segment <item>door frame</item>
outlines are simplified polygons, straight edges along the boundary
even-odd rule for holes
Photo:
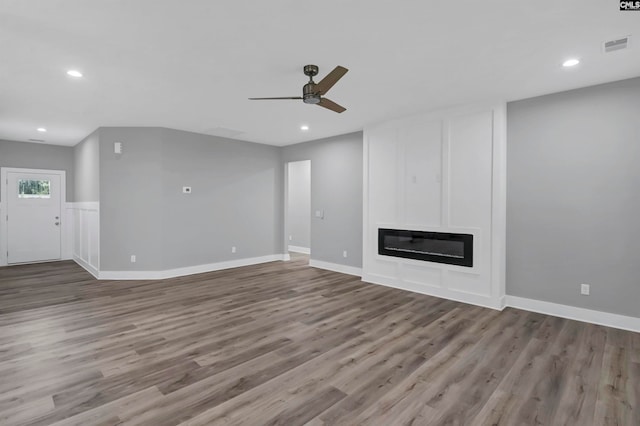
[[[289,164],[292,163],[305,161],[309,161],[311,170],[313,166],[313,161],[309,158],[305,157],[300,159],[292,159],[284,161],[284,172],[283,205],[283,246],[284,260],[287,261],[291,260],[289,252],[289,237],[290,233],[288,208],[289,206]],[[310,226],[310,233],[311,235],[311,228],[313,224],[313,205],[310,205],[310,214],[309,218]],[[312,191],[311,186],[313,181],[310,175],[310,196]],[[309,248],[311,252],[312,243],[310,235]]]
[[[64,209],[66,201],[66,170],[37,169],[2,167],[0,169],[0,262],[0,266],[8,266],[8,260],[7,256],[8,246],[8,224],[7,220],[8,198],[8,173],[28,173],[51,174],[60,175],[60,214],[61,226],[60,230],[61,240],[61,259],[64,258],[63,248],[66,229],[66,219],[64,213]]]

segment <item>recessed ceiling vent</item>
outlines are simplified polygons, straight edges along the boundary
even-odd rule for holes
[[[626,49],[629,45],[630,38],[631,37],[627,36],[625,37],[605,42],[603,45],[604,52],[607,53],[620,50]]]

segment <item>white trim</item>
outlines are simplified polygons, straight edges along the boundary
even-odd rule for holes
[[[640,332],[640,318],[594,310],[515,296],[507,295],[496,299],[474,294],[461,292],[455,292],[447,289],[435,287],[425,287],[405,282],[400,282],[389,277],[383,277],[368,274],[362,277],[363,282],[371,283],[441,298],[503,311],[504,307],[510,307],[568,319],[630,331],[635,332]]]
[[[101,279],[99,277],[100,274],[99,271],[88,263],[83,260],[79,257],[74,255],[72,260],[74,261],[80,266],[92,275],[97,279]]]
[[[506,102],[500,102],[492,110],[493,120],[492,173],[492,201],[491,224],[491,256],[490,279],[492,295],[502,296],[503,301],[506,294],[506,236],[507,230],[506,223],[507,201],[507,131]]]
[[[323,269],[331,271],[350,275],[354,275],[360,277],[362,276],[362,269],[360,268],[344,265],[333,263],[310,259],[309,266],[316,268]]]
[[[640,332],[640,318],[627,316],[582,308],[538,300],[507,295],[506,298],[506,305],[511,307],[544,314],[600,325],[615,328],[636,332]]]
[[[62,249],[61,254],[62,260],[73,260],[73,245],[75,232],[74,223],[73,202],[63,202],[62,217],[63,228],[62,239]]]
[[[80,260],[89,267],[90,272],[97,276],[100,269],[100,203],[95,201],[90,202],[77,202],[67,203],[73,228],[73,233],[71,243],[71,247],[73,260]]]
[[[504,309],[504,296],[495,298],[488,297],[483,295],[450,290],[445,288],[420,286],[409,282],[397,280],[387,277],[378,276],[370,274],[365,274],[362,278],[363,282],[390,287],[412,292],[436,297],[455,301],[484,307],[499,310]]]
[[[283,191],[283,228],[282,243],[283,251],[287,253],[289,225],[288,210],[288,190],[289,172],[288,161],[283,164],[284,171],[283,174],[284,179],[283,180],[284,184]]]
[[[400,118],[365,127],[363,147],[363,265],[366,281],[496,309],[503,309],[505,299],[506,251],[506,103],[501,102],[477,104]],[[480,125],[490,132],[491,152],[484,151],[483,159],[490,161],[491,192],[483,190],[483,199],[492,203],[482,208],[482,220],[474,221],[452,222],[452,185],[451,176],[456,159],[452,157],[452,135],[458,125],[465,127]],[[430,231],[471,233],[474,237],[474,264],[471,268],[382,256],[377,253],[377,231],[380,227]],[[428,128],[435,130],[440,129],[441,158],[432,160],[441,162],[440,199],[440,221],[434,221],[429,225],[408,221],[406,200],[408,147],[423,143],[407,133],[411,129],[422,129],[422,123],[433,122]],[[371,175],[383,158],[373,154],[384,152],[387,163],[391,162],[391,169],[386,172],[393,181],[385,191],[395,190],[395,210],[391,207],[380,217],[376,216],[377,203],[374,199],[376,189],[370,186],[376,177]],[[440,284],[419,281],[430,281],[428,269],[441,271]],[[478,285],[473,285],[472,280],[468,280],[469,274],[474,274]],[[430,144],[435,147],[438,142],[435,132]],[[483,133],[482,140],[489,143],[489,133]],[[490,223],[486,219],[486,213],[490,213]],[[489,168],[482,175],[488,178]],[[464,118],[459,123],[457,117]]]
[[[276,261],[286,260],[286,255],[282,254],[274,254],[265,256],[233,260],[207,264],[157,271],[99,271],[98,278],[102,280],[152,280],[165,279],[215,271]]]
[[[8,200],[8,189],[7,185],[8,173],[16,173],[51,174],[60,176],[60,243],[60,259],[53,259],[50,261],[65,260],[64,243],[67,225],[65,215],[65,205],[67,196],[66,191],[66,170],[61,170],[39,169],[6,167],[0,167],[0,200]],[[8,224],[6,219],[8,202],[4,201],[0,205],[0,218],[4,219],[0,221],[0,266],[8,266],[8,261],[7,253],[8,249]]]
[[[0,266],[7,266],[7,232],[6,228],[7,228],[5,207],[3,206],[7,203],[0,202]],[[3,180],[0,184],[0,196],[3,198],[0,198],[4,200],[6,195],[4,189],[5,184]]]
[[[281,260],[286,261],[290,261],[291,259],[291,257],[289,253],[287,253],[283,255],[283,259]]]
[[[99,209],[100,203],[97,201],[91,201],[89,202],[71,202],[67,203],[71,208],[75,209],[79,209],[91,211],[98,211]]]
[[[293,252],[305,254],[310,254],[310,248],[292,245],[289,245],[288,247],[288,251]]]

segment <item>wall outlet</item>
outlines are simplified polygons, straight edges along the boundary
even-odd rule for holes
[[[590,285],[588,284],[581,284],[581,294],[584,295],[590,295]]]
[[[292,237],[290,234],[289,239],[289,241],[292,241]]]
[[[316,210],[315,213],[315,217],[318,218],[323,219],[324,217],[324,211],[322,210]]]
[[[131,255],[130,258],[130,262],[132,263],[136,263],[136,255]]]
[[[115,142],[114,145],[114,153],[117,154],[122,154],[122,143],[120,142]]]
[[[234,245],[231,249],[232,254],[233,253],[236,253],[236,248]]]
[[[190,186],[185,186],[182,188],[182,192],[185,194],[191,194],[192,190]]]
[[[346,258],[347,258],[347,252],[345,249],[343,252],[343,257]]]

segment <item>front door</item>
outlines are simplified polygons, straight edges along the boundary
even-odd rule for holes
[[[24,263],[57,260],[61,259],[61,174],[30,172],[7,172],[7,179],[7,253],[8,264]]]

